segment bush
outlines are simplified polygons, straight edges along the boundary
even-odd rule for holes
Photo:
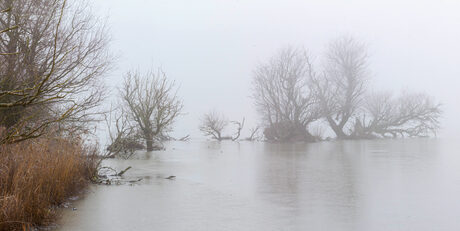
[[[285,122],[273,123],[273,124],[264,129],[264,134],[265,138],[269,141],[284,142],[298,142],[296,141],[314,142],[321,139],[310,134],[306,128],[300,125],[296,124],[292,122],[287,121]]]

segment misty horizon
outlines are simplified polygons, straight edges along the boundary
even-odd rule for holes
[[[248,127],[255,126],[261,118],[255,112],[251,95],[251,84],[254,69],[282,48],[288,46],[305,47],[318,64],[329,41],[342,36],[351,36],[367,45],[371,75],[371,89],[392,91],[397,94],[404,90],[427,93],[444,106],[439,137],[454,136],[460,123],[456,119],[460,114],[455,105],[459,71],[454,67],[459,57],[460,45],[455,41],[460,37],[460,33],[453,30],[460,20],[455,10],[460,4],[453,1],[419,1],[409,2],[389,1],[381,2],[353,1],[348,4],[337,1],[308,2],[290,1],[279,4],[275,1],[260,2],[252,1],[243,3],[238,1],[169,2],[165,1],[154,2],[134,1],[127,5],[120,1],[101,1],[96,4],[98,10],[107,16],[112,33],[114,51],[119,55],[119,67],[107,77],[107,84],[116,89],[126,71],[133,69],[147,70],[152,67],[161,67],[169,79],[174,80],[180,87],[179,94],[184,100],[184,115],[179,118],[172,134],[179,137],[189,134],[196,138],[203,138],[197,128],[203,114],[213,110],[221,112],[231,120],[241,120],[244,116]]]
[[[460,145],[458,141],[460,124],[460,67],[460,0],[196,0],[131,0],[6,0],[0,2],[0,152],[0,230],[242,230],[334,230],[347,231],[428,230],[460,230],[457,217],[460,212]]]

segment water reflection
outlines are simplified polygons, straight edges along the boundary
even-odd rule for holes
[[[169,144],[166,151],[139,154],[132,160],[109,160],[106,164],[120,169],[130,166],[134,168],[126,173],[127,178],[142,178],[140,185],[96,186],[87,197],[76,204],[78,211],[65,211],[61,224],[61,230],[303,230],[460,230],[460,223],[456,223],[455,215],[460,213],[460,162],[457,153],[458,144],[432,139],[404,140],[351,141],[304,144],[288,144],[216,142],[177,142]],[[176,180],[170,181],[163,178],[170,175],[177,176]]]
[[[258,188],[261,196],[270,202],[275,203],[275,206],[290,213],[289,217],[292,228],[297,227],[319,228],[333,220],[341,224],[340,230],[348,229],[353,230],[355,215],[357,192],[355,181],[357,180],[355,171],[359,171],[359,161],[354,162],[350,160],[351,154],[355,155],[358,153],[349,153],[344,142],[325,143],[316,144],[268,144],[263,147],[265,155],[261,156],[258,174]]]

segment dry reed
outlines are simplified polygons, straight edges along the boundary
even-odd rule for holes
[[[82,142],[58,138],[41,138],[36,140],[7,145],[0,145],[0,230],[27,230],[33,227],[44,225],[51,223],[56,214],[56,208],[70,197],[82,191],[96,174],[98,161],[94,151],[84,146]]]

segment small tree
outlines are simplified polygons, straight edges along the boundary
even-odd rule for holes
[[[227,119],[222,115],[214,111],[204,114],[199,127],[200,131],[202,131],[205,136],[209,136],[213,139],[220,141],[226,138],[222,136],[222,133],[225,128],[228,124],[229,123]]]
[[[159,141],[159,137],[166,134],[170,131],[175,120],[181,113],[183,106],[182,102],[178,97],[174,82],[168,81],[164,72],[160,69],[156,72],[151,70],[143,75],[138,71],[132,71],[125,74],[123,86],[120,91],[120,95],[125,109],[129,115],[130,119],[134,121],[138,127],[142,136],[146,143],[147,151],[154,151],[154,142]]]
[[[229,140],[236,141],[240,138],[241,132],[244,127],[245,122],[245,118],[243,117],[242,121],[228,121],[223,115],[213,111],[212,112],[206,113],[203,117],[200,124],[199,128],[205,136],[209,136],[213,139],[220,141],[225,140]],[[229,135],[223,136],[223,131],[230,123],[236,126],[234,135]]]

